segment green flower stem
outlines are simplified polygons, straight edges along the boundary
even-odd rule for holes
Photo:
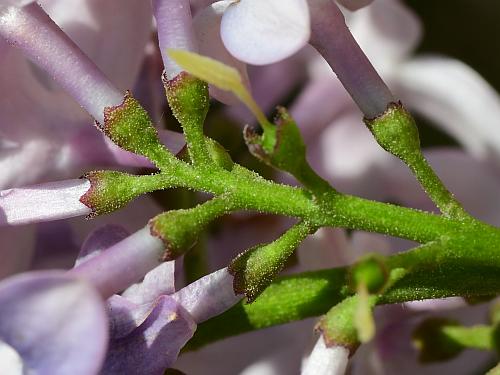
[[[422,154],[418,130],[414,120],[410,113],[405,109],[401,103],[390,103],[385,112],[381,115],[373,119],[365,119],[366,124],[380,146],[390,153],[402,160],[411,170],[419,182],[432,200],[444,215],[453,218],[465,220],[471,218],[461,205],[447,189],[439,178],[432,169]]]
[[[170,80],[164,75],[162,78],[164,85],[167,98],[172,112],[182,126],[188,148],[191,161],[196,165],[211,165],[213,162],[209,155],[204,136],[203,129],[204,122],[209,108],[209,102],[208,87],[206,83],[185,72],[182,72],[174,78]]]
[[[490,226],[475,220],[464,222],[460,219],[449,218],[417,210],[340,194],[333,192],[323,195],[321,201],[317,200],[306,190],[276,183],[266,180],[236,164],[231,171],[213,168],[195,168],[177,159],[162,172],[168,186],[184,187],[217,195],[230,194],[235,201],[236,205],[242,209],[264,212],[303,219],[315,226],[342,227],[380,233],[425,243],[439,239],[444,235],[456,236],[473,231],[478,237],[481,232],[488,233],[493,244],[498,245],[500,232]]]
[[[448,190],[429,164],[421,152],[418,152],[406,160],[405,162],[411,170],[414,175],[423,188],[429,195],[433,202],[435,203],[442,213],[450,217],[460,219],[471,219],[470,215],[466,212],[460,203],[456,199],[454,195]]]

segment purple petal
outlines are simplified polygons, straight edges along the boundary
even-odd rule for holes
[[[26,370],[39,374],[63,375],[68,374],[82,375],[97,374],[104,359],[108,339],[106,314],[102,300],[93,288],[62,273],[42,271],[23,274],[7,279],[0,283],[0,340],[14,348],[21,357]]]
[[[497,119],[500,115],[500,99],[497,92],[476,72],[466,65],[456,60],[437,57],[424,57],[414,59],[402,65],[397,76],[401,95],[410,108],[418,112],[431,120],[438,126],[453,136],[472,153],[477,156],[484,157],[488,155],[491,149],[500,156],[500,136]]]
[[[291,56],[306,44],[310,35],[310,24],[307,0],[289,0],[285,2],[278,0],[241,0],[232,3],[223,16],[221,26],[221,36],[224,44],[229,52],[238,59],[247,63],[258,65],[270,64]]]
[[[67,218],[89,214],[91,210],[79,201],[80,197],[85,194],[90,187],[89,181],[85,179],[77,179],[55,182],[53,182],[27,187],[4,190],[0,192],[0,225],[16,225]]]
[[[346,8],[352,11],[357,10],[368,5],[374,1],[372,0],[337,0],[337,2],[344,6]]]
[[[241,300],[242,296],[235,294],[233,288],[233,276],[229,274],[227,268],[223,268],[206,276],[201,278],[178,291],[172,297],[182,305],[193,318],[196,323],[200,323],[212,317],[220,314],[228,309]]]
[[[2,0],[2,5],[13,6],[21,7],[34,2],[36,0]]]
[[[348,20],[348,25],[352,33],[362,49],[376,68],[383,76],[387,75],[389,78],[396,70],[396,66],[405,59],[409,57],[410,53],[414,51],[421,39],[422,33],[422,28],[420,20],[414,12],[401,1],[394,1],[376,1],[369,7],[353,14]]]
[[[119,295],[112,295],[107,301],[107,306],[110,323],[110,336],[113,340],[125,337],[144,322],[150,312],[154,307],[153,303],[138,305]]]
[[[192,336],[196,328],[196,324],[185,310],[172,298],[168,296],[162,296],[157,300],[153,309],[145,321],[127,336],[123,338],[111,341],[107,358],[102,371],[106,374],[152,374],[162,374],[164,370],[175,362],[180,350]]]
[[[175,261],[169,261],[161,264],[146,274],[142,282],[133,285],[126,289],[122,294],[123,297],[136,304],[140,304],[151,303],[159,296],[164,294],[167,295],[175,292]]]

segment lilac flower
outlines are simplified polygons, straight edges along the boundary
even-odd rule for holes
[[[10,350],[2,349],[1,355],[9,356],[11,364],[16,365],[21,357],[23,365],[34,371],[62,374],[67,368],[85,359],[88,363],[82,370],[82,374],[96,373],[99,369],[107,374],[162,373],[165,368],[172,365],[181,349],[195,331],[196,324],[224,311],[238,301],[240,297],[235,296],[232,287],[232,276],[224,269],[207,276],[174,293],[173,282],[173,262],[159,264],[160,254],[163,250],[163,244],[159,239],[150,235],[148,227],[128,237],[123,230],[115,227],[106,227],[89,236],[82,249],[82,257],[73,270],[65,273],[30,273],[5,280],[0,286],[0,314],[3,318],[0,327],[0,340]],[[40,348],[43,343],[30,333],[19,339],[22,325],[29,328],[31,332],[48,332],[55,348],[56,357],[44,353]],[[58,331],[54,326],[43,324],[46,317],[40,311],[50,315],[56,325],[62,318],[73,323],[61,331],[61,336],[50,334],[51,330]],[[111,327],[109,346],[106,352],[107,329],[105,325],[104,304],[102,298],[108,298],[108,311]],[[86,358],[87,353],[81,346],[67,340],[74,340],[92,348],[92,358]],[[70,316],[73,307],[85,317]],[[20,318],[14,321],[8,315],[15,311]],[[141,283],[127,288],[145,274],[145,278]],[[69,298],[68,293],[74,293],[68,287],[76,288],[74,297]],[[68,334],[72,326],[82,330]],[[66,301],[66,305],[52,302],[57,299]],[[89,307],[74,306],[77,300]],[[112,295],[126,288],[122,296]],[[60,291],[54,289],[54,285],[60,286]],[[63,349],[67,356],[59,355]],[[91,314],[89,310],[100,312]],[[84,325],[87,321],[94,324]]]

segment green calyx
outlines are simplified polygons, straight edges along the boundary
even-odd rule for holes
[[[289,173],[299,180],[308,190],[325,192],[333,190],[328,183],[319,177],[311,168],[306,158],[306,147],[296,123],[284,107],[278,107],[278,113],[274,121],[274,127],[264,130],[264,134],[261,136],[254,132],[249,126],[245,127],[244,134],[245,141],[250,151],[255,157],[269,165]]]
[[[161,143],[158,137],[158,134],[148,114],[136,99],[132,97],[131,93],[127,91],[124,97],[124,101],[118,106],[105,108],[104,113],[104,125],[98,127],[116,144],[120,147],[126,150],[146,157],[152,161],[158,166],[168,163],[174,157]]]
[[[341,346],[346,347],[352,356],[361,343],[359,337],[359,322],[355,321],[358,314],[360,301],[359,296],[355,295],[347,298],[330,309],[320,320],[315,328],[322,332],[325,342],[327,346]],[[368,308],[371,310],[375,306],[376,298],[371,296],[368,301]]]
[[[429,196],[444,215],[462,220],[471,220],[471,218],[435,173],[421,152],[419,135],[417,127],[413,118],[401,103],[391,103],[383,114],[373,119],[364,119],[365,123],[373,135],[376,140],[382,148],[401,159],[410,169]]]
[[[155,190],[158,184],[159,175],[136,176],[116,171],[110,171],[103,170],[99,171],[92,171],[87,173],[81,177],[90,180],[90,188],[79,200],[93,211],[87,216],[90,218],[112,212],[123,207],[133,199],[142,194]]]
[[[405,109],[401,103],[391,103],[383,114],[373,119],[364,119],[365,123],[380,146],[390,153],[398,157],[404,161],[411,160],[415,153],[420,153],[420,141],[417,127],[413,118],[409,112]]]
[[[182,126],[188,146],[191,161],[195,164],[210,164],[211,159],[208,152],[203,131],[203,126],[209,107],[209,102],[208,85],[203,81],[185,72],[182,72],[172,79],[166,78],[166,74],[162,76],[167,99],[173,114]]]
[[[200,234],[206,227],[209,223],[218,217],[230,212],[236,208],[226,197],[220,196],[190,209],[182,209],[163,213],[150,220],[149,224],[152,235],[156,236],[164,242],[165,247],[164,260],[170,260],[175,259],[189,250],[194,246]]]
[[[287,260],[298,246],[314,229],[307,223],[299,223],[286,232],[279,238],[275,241],[266,245],[259,245],[251,248],[242,253],[235,258],[228,267],[229,272],[234,276],[234,288],[235,294],[245,294],[248,303],[253,302],[271,283],[277,275],[284,267]]]

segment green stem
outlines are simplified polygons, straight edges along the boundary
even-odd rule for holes
[[[421,211],[336,193],[326,193],[319,202],[306,190],[279,184],[263,179],[240,166],[235,165],[232,171],[220,170],[195,169],[180,161],[171,166],[168,171],[162,173],[171,185],[174,179],[177,185],[218,195],[230,193],[239,208],[253,210],[303,219],[316,226],[342,227],[380,233],[424,243],[438,239],[445,234],[459,234],[466,229],[479,231],[498,232],[493,228],[477,221],[464,222],[458,219],[449,218]]]
[[[404,160],[413,173],[420,184],[443,214],[449,217],[459,219],[470,219],[470,215],[465,211],[461,204],[457,201],[455,197],[446,187],[429,164],[421,152],[418,152],[406,160]]]

